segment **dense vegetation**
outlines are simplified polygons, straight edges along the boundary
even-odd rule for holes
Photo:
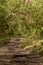
[[[35,42],[38,43],[37,40],[42,42],[41,43],[43,43],[43,0],[0,0],[0,38],[4,38],[4,37],[24,37],[29,39],[32,39],[30,41],[33,41],[31,43]],[[42,40],[42,41],[41,41]]]

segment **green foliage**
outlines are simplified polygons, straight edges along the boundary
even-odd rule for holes
[[[36,39],[40,39],[42,37],[43,38],[42,34],[43,35],[42,29],[43,27],[43,7],[42,3],[43,1],[42,0],[40,1],[35,0],[37,1],[33,0],[35,1],[28,1],[28,4],[23,0],[24,1],[18,0],[19,1],[15,0],[11,0],[7,1],[9,0],[3,0],[5,1],[0,1],[0,32],[3,33],[3,32],[7,33],[7,35],[13,36],[11,35],[19,37],[17,36],[24,36],[25,37],[30,36],[32,38]],[[37,36],[37,37],[36,38],[36,36]]]
[[[11,37],[25,37],[31,39],[31,40],[28,40],[31,41],[31,43],[33,43],[33,40],[35,41],[35,40],[41,40],[42,39],[43,40],[43,0],[28,0],[28,3],[27,0],[0,0],[0,37],[4,37],[5,36],[5,37],[7,36],[10,37],[11,36]],[[39,51],[39,48],[38,47],[37,48],[35,47],[35,50],[37,50],[37,48],[38,48],[38,51]],[[40,53],[43,53],[43,51],[40,50]],[[24,48],[26,45],[23,45]],[[6,39],[5,39],[6,40]],[[32,40],[32,41],[31,40]],[[6,41],[5,41],[6,42]],[[30,42],[29,42],[30,43]],[[26,47],[27,48],[27,47]]]
[[[3,46],[7,44],[9,40],[9,38],[7,37],[4,37],[0,38],[0,46]]]
[[[41,40],[42,41],[37,41],[37,44],[33,44],[33,45],[32,48],[33,46],[33,51],[31,52],[36,53],[42,55],[43,55],[43,41]]]

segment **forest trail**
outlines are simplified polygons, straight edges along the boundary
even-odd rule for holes
[[[17,39],[11,38],[6,46],[0,48],[0,65],[43,65],[43,56],[37,55],[39,54],[28,53],[21,47],[21,43],[22,45],[23,43],[24,38],[21,38]]]

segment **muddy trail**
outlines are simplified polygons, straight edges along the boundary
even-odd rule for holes
[[[19,38],[21,39],[15,39],[13,38],[9,40],[8,44],[0,48],[0,65],[43,65],[43,56],[37,55],[39,54],[27,53],[21,46],[22,43],[23,45],[23,41],[24,39]]]

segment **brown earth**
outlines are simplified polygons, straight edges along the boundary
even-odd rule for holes
[[[10,39],[8,44],[5,46],[0,48],[0,65],[43,65],[43,56],[37,55],[39,54],[28,53],[24,50],[21,48],[21,44],[23,43],[24,38],[15,39],[13,38],[11,39]]]

